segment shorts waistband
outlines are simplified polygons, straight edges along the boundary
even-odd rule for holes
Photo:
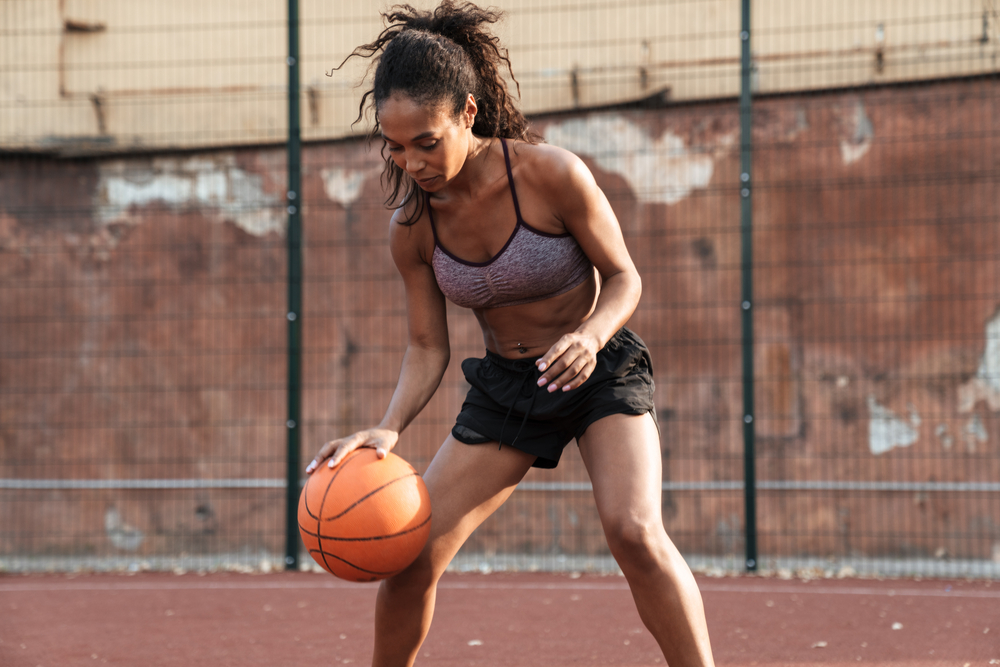
[[[514,373],[524,373],[531,369],[535,368],[534,359],[509,359],[487,349],[485,359],[491,364],[503,370]]]
[[[513,359],[507,358],[487,349],[484,359],[491,364],[499,368],[508,372],[520,374],[526,373],[527,371],[535,368],[535,359]],[[611,338],[605,348],[612,347],[618,344],[622,338],[628,335],[629,331],[628,327],[622,327]]]

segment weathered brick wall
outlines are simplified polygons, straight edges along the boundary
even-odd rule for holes
[[[927,85],[763,99],[755,102],[754,225],[758,477],[771,482],[990,482],[1000,478],[1000,315],[1000,202],[996,80],[973,79]],[[283,478],[285,347],[284,152],[279,148],[184,155],[69,161],[0,158],[0,478]],[[742,480],[738,115],[729,101],[660,109],[571,114],[536,119],[540,133],[584,157],[613,204],[644,282],[643,300],[630,324],[653,349],[665,481],[710,483]],[[303,457],[306,462],[323,441],[378,421],[394,386],[406,334],[402,288],[388,254],[378,149],[349,141],[305,147],[303,194],[305,229]],[[282,491],[220,489],[193,491],[4,491],[2,551],[132,553],[281,550]],[[993,557],[1000,545],[1000,507],[997,492],[829,490],[761,490],[761,551],[771,555]],[[468,544],[471,552],[606,553],[592,500],[586,492],[520,491]],[[664,492],[666,528],[687,553],[736,554],[742,549],[742,491],[717,488]],[[449,309],[453,359],[441,389],[396,449],[422,470],[449,429],[465,389],[458,367],[462,357],[482,354],[482,338],[470,313]],[[531,471],[530,482],[578,482],[588,478],[573,446],[556,471]]]
[[[282,491],[241,489],[120,489],[124,485],[150,480],[193,480],[279,478],[283,476],[285,337],[285,254],[279,233],[282,210],[271,203],[285,176],[279,152],[65,161],[25,158],[4,159],[0,179],[1,306],[0,478],[19,480],[117,480],[111,489],[5,490],[2,553],[94,555],[128,553],[139,555],[228,552],[252,546],[281,551]]]

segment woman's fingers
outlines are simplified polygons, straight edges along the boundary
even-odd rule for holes
[[[580,355],[567,365],[565,369],[550,382],[548,383],[546,388],[549,392],[553,392],[557,390],[568,391],[582,385],[590,376],[596,366],[595,360],[585,355]]]
[[[306,473],[312,473],[325,459],[330,458],[331,467],[336,465],[348,454],[359,446],[364,442],[364,432],[354,434],[346,438],[339,439],[328,442],[321,447],[313,461],[306,468]]]
[[[596,365],[594,360],[583,357],[578,357],[552,384],[566,392],[580,386],[588,379]],[[550,391],[555,391],[555,389],[550,389]]]
[[[362,434],[356,434],[343,442],[336,450],[330,458],[328,463],[328,467],[332,468],[337,466],[347,456],[358,448],[366,445],[366,438],[362,437]]]
[[[596,342],[589,337],[574,333],[562,337],[536,364],[542,372],[537,384],[551,392],[561,389],[565,391],[578,387],[586,381],[596,366]]]
[[[546,377],[555,377],[554,373],[559,373],[563,369],[559,367],[560,359],[566,350],[569,344],[565,336],[559,339],[544,355],[535,362],[537,367],[544,374],[538,381],[539,386],[542,386]]]
[[[375,448],[378,458],[383,459],[394,446],[399,435],[392,431],[381,429],[371,429],[359,432],[347,437],[331,441],[323,445],[317,454],[316,458],[307,466],[306,472],[311,473],[325,460],[329,458],[328,467],[337,467],[350,453],[361,447],[368,447]]]

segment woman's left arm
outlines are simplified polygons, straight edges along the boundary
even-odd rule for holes
[[[543,373],[538,386],[546,385],[549,391],[567,391],[581,386],[595,369],[597,353],[628,320],[637,306],[641,293],[641,280],[625,245],[620,225],[605,195],[582,160],[568,151],[545,145],[545,155],[535,167],[540,179],[539,184],[552,194],[550,200],[553,212],[575,238],[601,275],[602,284],[594,311],[574,332],[564,335],[535,363]]]

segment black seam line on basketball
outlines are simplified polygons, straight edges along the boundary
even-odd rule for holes
[[[382,572],[369,570],[362,568],[347,560],[336,555],[337,554],[328,553],[322,550],[310,550],[310,555],[316,551],[319,551],[323,556],[325,561],[327,556],[331,556],[356,569],[362,572],[375,575],[392,575],[402,570],[398,570]]]
[[[335,516],[326,518],[320,518],[319,522],[329,521],[333,521],[342,517],[347,513],[372,496],[375,495],[390,485],[407,478],[418,475],[415,471],[394,479],[371,491],[367,494],[358,499],[351,505]]]
[[[418,530],[424,526],[431,520],[430,514],[425,520],[418,525],[393,534],[367,537],[337,537],[312,533],[308,531],[304,531],[307,535],[328,541],[343,542],[353,542],[376,541],[388,539],[408,534]]]
[[[339,466],[325,489],[321,503],[321,509],[324,503],[330,486],[339,475],[348,462],[350,461],[359,450],[355,450],[348,455],[348,457]],[[319,521],[320,517],[312,512],[313,511],[309,508],[308,495],[304,489],[305,505],[307,513],[310,517]],[[306,485],[307,487],[314,477],[310,476],[307,480]]]
[[[306,535],[322,540],[337,541],[345,542],[350,541],[371,541],[387,539],[407,534],[416,531],[428,523],[432,519],[430,514],[426,519],[418,525],[393,534],[376,536],[351,538],[345,537],[337,537],[313,532],[300,528],[301,532]]]
[[[347,466],[360,452],[356,449],[347,456],[346,460],[342,461],[328,483],[324,491],[320,509],[322,511],[331,486],[336,479]],[[321,536],[317,535],[317,545],[323,554],[324,562],[327,566],[327,569],[330,569],[330,565],[326,558],[327,554],[322,549],[323,545]],[[319,526],[320,519],[316,515],[317,526]]]

